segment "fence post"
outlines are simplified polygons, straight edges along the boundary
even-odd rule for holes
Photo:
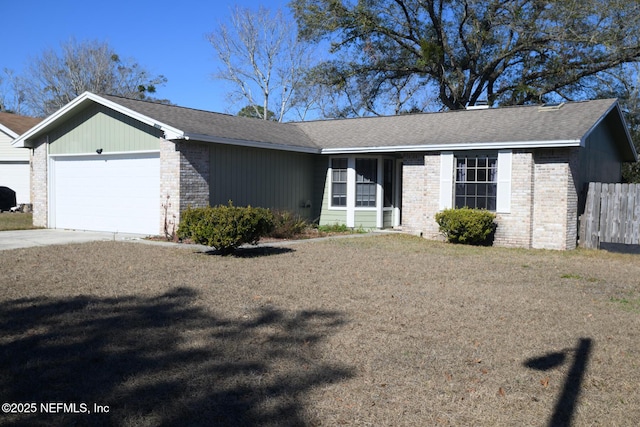
[[[600,196],[601,197],[600,204],[599,228],[598,239],[598,243],[596,248],[598,248],[601,241],[607,242],[608,240],[610,225],[607,217],[609,212],[609,203],[610,201],[608,193],[609,193],[609,184],[602,184]]]
[[[634,204],[632,225],[633,225],[632,229],[631,244],[640,244],[640,184],[635,184],[634,187],[635,191],[634,198],[635,196]]]
[[[579,238],[581,246],[585,248],[598,248],[598,243],[597,238],[600,211],[600,193],[601,183],[590,182],[589,184],[585,209],[580,222],[580,234]]]

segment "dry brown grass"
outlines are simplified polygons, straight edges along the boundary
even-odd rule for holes
[[[3,292],[0,308],[0,397],[9,402],[83,402],[110,405],[107,415],[0,415],[0,423],[55,425],[83,424],[126,425],[233,425],[512,426],[571,425],[636,426],[640,417],[640,260],[638,256],[583,251],[563,252],[466,247],[395,235],[305,242],[289,246],[245,250],[235,257],[210,256],[187,249],[114,242],[2,251]]]
[[[38,228],[33,226],[32,215],[31,213],[15,212],[14,213],[8,212],[0,212],[0,231],[11,230],[22,230]]]

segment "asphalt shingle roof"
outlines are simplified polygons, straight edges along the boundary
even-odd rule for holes
[[[260,120],[170,105],[104,95],[103,97],[132,110],[183,131],[189,135],[198,135],[233,140],[268,143],[309,148],[318,148],[303,131],[293,124]]]
[[[537,106],[521,106],[393,116],[327,120],[290,123],[278,123],[168,105],[111,96],[104,97],[125,107],[183,131],[189,135],[196,135],[233,140],[269,143],[280,145],[321,149],[443,145],[450,144],[497,143],[549,141],[576,141],[584,137],[595,124],[599,122],[615,103],[616,99],[608,99],[566,103],[557,108],[541,108]]]
[[[298,127],[306,132],[314,142],[324,148],[372,147],[506,142],[558,141],[565,140],[580,140],[603,116],[616,101],[612,99],[567,103],[558,109],[545,109],[538,106],[523,106],[418,114],[395,116],[309,122],[297,123]]]
[[[0,124],[11,130],[19,135],[25,132],[34,126],[42,121],[42,119],[38,118],[23,116],[4,112],[0,112]]]

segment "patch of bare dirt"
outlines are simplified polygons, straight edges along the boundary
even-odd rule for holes
[[[86,402],[110,406],[109,414],[3,414],[0,422],[51,425],[85,424],[126,425],[192,424],[215,425],[347,425],[404,426],[429,425],[481,426],[600,425],[633,426],[640,417],[640,361],[640,260],[638,256],[585,251],[559,252],[457,246],[401,235],[303,242],[296,245],[242,249],[236,256],[218,257],[182,249],[126,242],[109,242],[4,251],[2,264],[3,288],[0,305],[0,397],[9,402]]]

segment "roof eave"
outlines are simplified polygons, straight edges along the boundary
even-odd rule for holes
[[[227,138],[208,135],[188,133],[184,135],[183,139],[188,140],[192,140],[204,142],[215,143],[256,148],[269,149],[302,153],[315,154],[320,154],[321,152],[320,148],[297,146],[266,142],[262,142],[246,140]]]
[[[0,123],[0,130],[8,135],[12,138],[16,139],[19,135],[15,132],[9,128],[4,125]]]
[[[31,140],[45,132],[53,126],[57,121],[66,116],[73,111],[79,106],[89,101],[98,103],[132,118],[148,125],[162,130],[165,134],[165,139],[179,139],[185,136],[183,131],[166,124],[157,121],[149,117],[127,108],[117,103],[90,92],[85,92],[26,132],[17,138],[11,145],[21,148],[27,147],[31,148],[33,144]]]
[[[411,152],[457,151],[474,150],[491,150],[516,149],[551,148],[579,147],[581,144],[581,139],[570,139],[568,140],[532,141],[492,142],[466,143],[442,144],[433,144],[386,146],[354,147],[344,148],[326,148],[321,150],[321,154],[343,154],[376,153]]]

